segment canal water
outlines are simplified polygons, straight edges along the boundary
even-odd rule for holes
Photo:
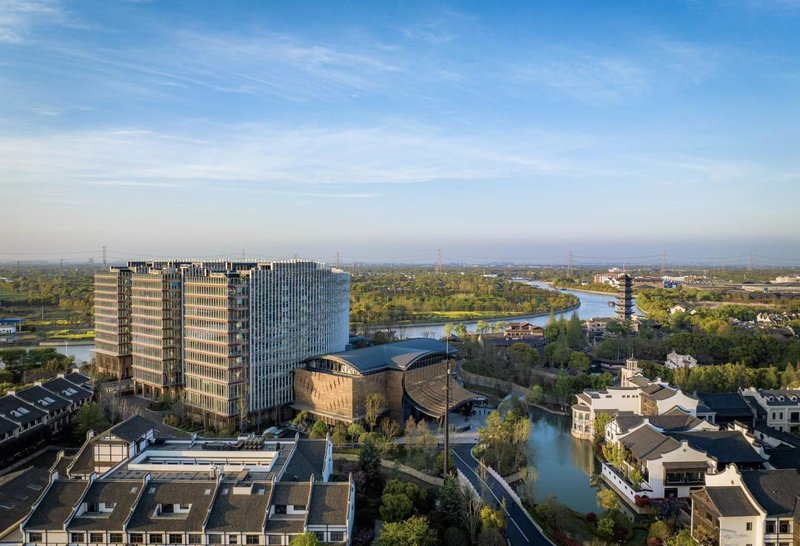
[[[599,510],[596,500],[597,489],[593,485],[597,480],[598,469],[592,451],[591,442],[574,439],[570,433],[570,417],[552,414],[534,407],[531,411],[531,433],[528,440],[533,455],[532,464],[537,469],[536,494],[536,502],[544,502],[549,495],[555,495],[560,502],[581,513],[595,512]]]

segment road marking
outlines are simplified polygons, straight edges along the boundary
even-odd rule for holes
[[[469,465],[455,450],[451,450],[454,455],[470,470],[481,483],[486,486],[497,502],[505,511],[508,518],[514,525],[525,540],[529,543],[531,542],[514,519],[510,514],[507,508],[500,500],[494,492],[489,484],[484,481],[479,474],[474,471]],[[504,494],[504,499],[506,498]]]

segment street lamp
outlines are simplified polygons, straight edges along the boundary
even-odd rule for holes
[[[443,477],[446,479],[448,475],[449,445],[449,411],[450,389],[450,379],[451,367],[449,351],[449,336],[446,340],[446,373],[445,396],[444,421],[445,434],[444,439],[444,469]]]

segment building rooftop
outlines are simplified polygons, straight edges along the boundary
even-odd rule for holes
[[[243,485],[239,488],[228,484],[222,485],[214,501],[209,518],[207,526],[209,532],[226,532],[230,531],[247,532],[262,532],[264,527],[271,497],[272,484],[268,482]]]
[[[661,433],[649,426],[644,426],[621,439],[620,442],[639,460],[650,460],[660,458],[663,454],[671,452],[680,447],[679,442]]]
[[[48,484],[49,475],[47,469],[43,468],[29,467],[5,475],[0,477],[0,537],[13,526],[18,526],[19,522],[27,516],[33,505],[41,495]]]
[[[779,470],[755,470],[742,472],[742,479],[745,485],[762,508],[766,511],[769,516],[791,516],[796,509],[800,492],[800,476],[797,469],[781,469]]]
[[[667,435],[677,441],[687,441],[690,447],[704,452],[716,459],[719,464],[727,464],[731,463],[746,464],[763,463],[764,459],[748,441],[741,432],[725,430],[721,431],[663,432]]]
[[[327,446],[327,440],[299,439],[294,452],[288,463],[281,479],[283,481],[307,481],[313,476],[315,480],[322,480],[322,472],[325,461]]]
[[[71,402],[54,393],[47,390],[40,386],[33,386],[16,392],[17,396],[43,410],[49,412],[54,412],[66,408],[71,405]]]
[[[324,355],[320,358],[339,360],[346,363],[362,374],[373,373],[387,369],[406,370],[409,366],[422,357],[439,353],[444,354],[448,349],[446,344],[438,340],[426,338],[416,338],[407,340]],[[456,354],[457,350],[450,346],[448,351],[451,356]],[[309,360],[315,360],[321,357],[317,357]]]
[[[93,396],[91,391],[77,385],[61,377],[58,377],[42,383],[42,387],[62,397],[74,402],[89,399]]]
[[[311,500],[311,504],[309,508],[308,521],[308,525],[332,525],[341,524],[348,519],[348,504],[350,492],[350,484],[346,482],[340,482],[338,483],[315,483],[312,491]]]
[[[760,390],[759,392],[769,407],[770,406],[800,406],[800,391],[796,390]]]
[[[757,516],[759,513],[757,509],[751,502],[741,487],[735,486],[727,486],[723,487],[709,487],[704,490],[719,512],[721,516],[727,517]]]
[[[146,435],[148,431],[154,429],[154,423],[147,419],[138,415],[134,415],[114,426],[108,431],[115,436],[130,443],[134,442]]]
[[[719,416],[736,416],[748,414],[753,415],[753,411],[750,406],[739,393],[699,393],[698,397],[701,403]]]
[[[76,371],[72,372],[68,373],[63,377],[72,383],[82,386],[91,383],[91,377]]]
[[[769,463],[776,468],[781,469],[796,469],[800,468],[800,449],[793,447],[785,446],[781,446],[776,448],[767,449],[766,452],[769,457]]]
[[[780,441],[780,442],[796,448],[800,448],[800,436],[778,430],[763,423],[755,423],[754,430],[764,435]]]
[[[214,498],[217,482],[212,480],[200,481],[159,481],[151,480],[145,486],[140,500],[135,507],[128,526],[128,531],[172,531],[201,532],[209,508]],[[159,513],[157,509],[165,505],[189,505],[188,513]]]
[[[32,530],[63,530],[67,521],[72,514],[73,508],[78,502],[89,484],[86,480],[63,480],[59,479],[53,482],[25,524],[25,529]]]
[[[110,513],[86,513],[74,516],[69,524],[69,530],[112,530],[121,529],[140,493],[143,486],[143,480],[131,481],[101,481],[95,480],[90,486],[82,502],[88,504],[98,504],[103,503],[106,507],[114,506]]]
[[[20,423],[24,425],[46,417],[46,413],[33,405],[21,399],[15,395],[7,394],[4,396],[0,397],[0,415],[13,423]]]

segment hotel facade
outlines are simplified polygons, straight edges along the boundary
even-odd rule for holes
[[[303,360],[315,355],[341,351],[347,347],[349,329],[349,274],[315,262],[297,260],[270,262],[137,261],[96,275],[96,326],[98,333],[98,368],[105,372],[132,378],[136,392],[152,398],[184,388],[187,405],[209,423],[219,426],[233,425],[240,414],[265,415],[292,402],[292,372]]]

